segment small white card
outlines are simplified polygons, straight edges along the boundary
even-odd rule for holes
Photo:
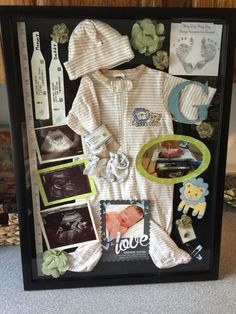
[[[222,25],[216,25],[212,23],[191,23],[186,22],[182,23],[171,23],[170,45],[169,62],[169,73],[175,75],[185,75],[216,76],[218,75],[222,30]]]

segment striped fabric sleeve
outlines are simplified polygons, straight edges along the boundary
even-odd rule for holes
[[[210,105],[213,97],[217,89],[208,86],[208,93],[205,93],[199,85],[195,84],[191,84],[184,88],[181,92],[180,102],[179,107],[181,112],[186,118],[190,120],[194,120],[198,119],[198,110],[197,105]],[[179,84],[188,81],[188,80],[181,78],[173,76],[169,74],[163,72],[163,94],[164,102],[168,107],[168,98],[173,88]]]
[[[76,133],[82,136],[90,134],[101,124],[100,117],[100,112],[95,90],[92,82],[90,78],[86,74],[82,79],[76,96],[73,102],[72,107],[68,114],[66,118],[66,122],[69,127]]]

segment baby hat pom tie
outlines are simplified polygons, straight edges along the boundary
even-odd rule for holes
[[[128,62],[134,58],[134,54],[127,35],[122,36],[118,31],[114,29],[109,25],[101,21],[88,19],[85,19],[76,26],[70,37],[68,49],[68,61],[64,63],[66,69],[69,76],[70,80],[74,80],[82,76],[96,71],[102,69],[111,69],[121,64]]]

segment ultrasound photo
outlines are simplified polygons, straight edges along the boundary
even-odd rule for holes
[[[49,210],[41,211],[40,216],[40,222],[47,247],[49,249],[63,249],[75,247],[81,243],[93,241],[97,241],[98,237],[96,229],[90,208],[88,203],[83,204],[70,205],[61,207],[53,208]]]
[[[40,164],[41,163],[52,162],[57,160],[68,159],[75,157],[79,155],[83,155],[83,149],[82,144],[81,137],[66,125],[60,125],[56,126],[49,126],[35,129],[37,151]]]
[[[37,171],[36,175],[36,179],[38,182],[40,193],[45,206],[60,203],[71,200],[88,197],[96,194],[94,182],[91,176],[85,175],[83,173],[85,166],[84,161],[80,161],[43,169]]]

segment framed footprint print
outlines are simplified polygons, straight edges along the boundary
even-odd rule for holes
[[[223,190],[233,75],[236,30],[236,10],[175,8],[41,7],[0,7],[1,34],[8,90],[9,107],[17,188],[24,284],[26,290],[188,281],[218,279],[221,222],[223,203]]]
[[[171,23],[170,44],[169,73],[175,75],[188,75],[217,76],[218,74],[220,56],[222,32],[222,25],[215,23],[193,22],[183,22],[181,23]]]

